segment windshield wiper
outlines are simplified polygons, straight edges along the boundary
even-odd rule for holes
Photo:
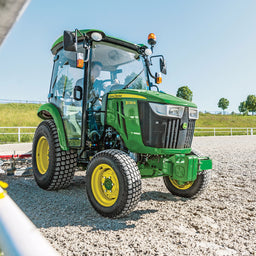
[[[143,68],[142,71],[131,80],[123,89],[125,89],[129,87],[129,85],[133,83],[141,74],[144,70]]]

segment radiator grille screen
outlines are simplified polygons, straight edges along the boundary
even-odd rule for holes
[[[138,101],[141,131],[143,142],[145,146],[160,148],[173,148],[178,149],[191,147],[194,131],[195,124],[195,120],[188,120],[188,108],[185,108],[183,116],[181,119],[176,118],[172,118],[158,115],[153,112],[148,102]],[[182,125],[185,121],[188,125],[187,129],[182,129]]]

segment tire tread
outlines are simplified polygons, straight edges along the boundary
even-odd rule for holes
[[[56,190],[65,188],[69,186],[73,178],[75,170],[75,168],[77,165],[77,161],[73,161],[73,163],[71,163],[70,159],[77,159],[77,153],[76,151],[72,149],[67,151],[62,150],[60,146],[57,130],[56,126],[53,120],[51,118],[50,120],[46,120],[41,123],[40,124],[37,129],[35,135],[42,129],[42,126],[46,127],[50,133],[54,146],[53,155],[49,157],[51,157],[55,158],[55,162],[54,167],[53,174],[50,181],[49,180],[48,186],[43,189],[50,190]],[[36,179],[37,183],[39,182]]]
[[[95,209],[97,211],[102,215],[106,217],[115,218],[120,218],[125,216],[129,214],[137,205],[141,195],[141,175],[137,165],[135,161],[131,158],[123,151],[114,149],[105,150],[98,153],[92,158],[90,163],[87,169],[90,169],[90,164],[96,159],[100,157],[107,157],[111,158],[119,163],[121,170],[127,178],[127,198],[122,198],[122,204],[125,206],[121,208],[123,209],[118,209],[110,214],[107,214],[103,211],[96,209],[92,201],[89,196],[89,200],[91,201],[92,205]]]

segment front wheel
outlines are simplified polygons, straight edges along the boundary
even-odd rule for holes
[[[197,174],[197,178],[195,181],[181,182],[177,180],[172,179],[168,176],[163,177],[164,182],[167,189],[174,195],[187,198],[194,198],[201,194],[204,191],[208,184],[210,179],[210,170],[204,170],[206,171],[202,171]]]
[[[86,186],[88,198],[95,210],[104,217],[119,218],[129,214],[136,206],[140,198],[141,192],[141,178],[139,170],[134,160],[130,158],[127,154],[119,150],[112,150],[105,150],[96,154],[88,165],[86,179]]]

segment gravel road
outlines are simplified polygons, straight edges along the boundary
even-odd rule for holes
[[[142,182],[143,188],[141,200],[134,212],[125,218],[115,220],[103,218],[94,211],[87,199],[85,192],[84,172],[77,172],[72,184],[68,189],[55,192],[44,191],[37,186],[32,177],[11,177],[1,176],[0,179],[5,180],[9,183],[8,193],[61,255],[256,255],[256,161],[256,136],[236,136],[234,137],[198,137],[194,139],[193,147],[212,158],[214,163],[214,168],[212,174],[212,180],[207,189],[198,199],[190,200],[176,197],[171,195],[165,187],[161,178],[147,179]]]
[[[7,155],[18,154],[31,153],[32,147],[32,143],[15,143],[13,144],[1,144],[0,147],[0,155]]]

